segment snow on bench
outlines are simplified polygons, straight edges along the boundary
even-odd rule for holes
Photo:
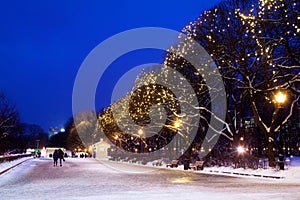
[[[203,170],[203,167],[204,161],[197,161],[194,163],[190,163],[189,168],[195,170],[199,170],[199,169]]]
[[[166,165],[166,167],[174,168],[175,166],[177,168],[179,164],[179,160],[172,160],[171,163]]]

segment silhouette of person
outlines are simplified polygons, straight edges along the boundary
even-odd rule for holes
[[[58,151],[58,156],[60,163],[61,168],[62,166],[62,160],[64,160],[64,153],[60,148]]]
[[[54,167],[55,166],[57,166],[57,164],[59,156],[58,150],[56,149],[53,154]]]

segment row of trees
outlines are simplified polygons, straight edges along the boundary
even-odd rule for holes
[[[271,168],[275,166],[274,142],[281,127],[292,117],[296,118],[295,111],[299,105],[300,84],[299,45],[299,2],[292,0],[253,0],[249,1],[235,0],[228,0],[221,3],[212,9],[203,13],[195,22],[191,22],[183,29],[182,42],[170,48],[166,55],[164,65],[159,71],[154,67],[152,71],[144,72],[136,81],[132,93],[112,105],[99,116],[100,123],[105,133],[109,135],[110,140],[119,139],[120,134],[127,142],[132,135],[138,132],[136,124],[143,127],[152,127],[146,132],[154,132],[151,128],[160,127],[169,127],[179,118],[183,121],[183,125],[175,129],[182,137],[191,137],[193,127],[197,127],[195,140],[186,142],[192,147],[200,148],[202,143],[207,140],[214,144],[211,139],[221,134],[234,145],[239,141],[243,127],[243,118],[252,116],[267,141],[269,164]],[[220,109],[212,110],[212,97],[217,98],[214,93],[220,93],[221,85],[206,85],[210,80],[214,80],[221,75],[226,92],[227,105],[214,105]],[[218,73],[208,73],[204,74],[195,67],[195,57],[203,71],[214,64],[205,54],[199,51],[195,42],[201,44],[213,59],[218,68]],[[280,105],[274,99],[278,91],[288,96],[285,103]],[[219,120],[225,125],[221,130],[210,124],[214,117]],[[185,88],[182,80],[188,80],[193,92],[189,94],[183,93],[190,90]],[[222,112],[218,113],[222,106],[227,107],[226,120],[221,119]],[[204,133],[210,128],[214,130],[214,135],[204,136]],[[176,90],[184,94],[185,99],[177,94],[169,93]],[[167,86],[159,91],[153,89],[156,83],[156,87]],[[159,131],[153,134],[165,139]],[[173,128],[167,129],[168,133],[172,133]],[[153,105],[158,105],[153,113]],[[175,73],[180,72],[182,77]],[[162,112],[163,108],[167,115]],[[197,100],[195,104],[193,97]],[[167,105],[177,105],[172,107]]]
[[[95,133],[90,131],[92,129],[97,125],[97,122],[91,120],[91,112],[86,112],[81,114],[77,116],[78,120],[83,122],[76,128],[72,117],[66,124],[66,131],[57,133],[52,137],[48,139],[48,133],[45,132],[39,125],[22,123],[15,105],[6,97],[4,93],[0,92],[0,154],[11,153],[20,153],[24,152],[28,148],[40,148],[48,146],[57,147],[64,147],[71,150],[80,149],[85,149],[85,146],[78,134],[77,129],[81,132],[83,132],[90,137],[85,137],[81,134],[82,138],[90,138]],[[86,147],[87,146],[92,144],[92,140],[86,143]]]
[[[20,121],[19,114],[17,110],[15,105],[6,97],[4,93],[0,93],[0,154],[14,152],[23,152],[27,148],[35,148],[47,145],[48,136],[45,132],[40,126],[32,124],[25,124]]]
[[[250,1],[232,0],[228,0],[201,15],[196,21],[188,25],[183,31],[189,37],[199,42],[211,55],[218,66],[226,87],[227,97],[227,105],[228,109],[226,121],[227,127],[221,134],[225,133],[228,138],[234,142],[238,140],[243,117],[248,116],[253,116],[257,125],[264,134],[268,141],[268,153],[270,166],[275,166],[275,160],[274,147],[275,135],[288,120],[292,116],[295,109],[295,105],[299,103],[300,73],[299,56],[300,58],[299,39],[299,2],[292,0],[282,0],[278,1],[266,0],[254,0]],[[274,96],[279,91],[285,92],[288,98],[280,114],[282,119],[279,121],[279,108],[274,100]]]

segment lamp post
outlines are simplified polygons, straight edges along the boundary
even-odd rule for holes
[[[174,122],[173,126],[177,131],[178,129],[181,125],[181,119],[180,121],[177,117],[176,120]]]
[[[279,164],[280,170],[284,170],[284,158],[283,141],[283,137],[281,132],[279,128],[279,141],[278,152]],[[279,112],[285,102],[287,98],[287,95],[281,91],[279,91],[274,95],[275,105],[277,110],[278,108],[278,115],[280,115],[280,113]],[[281,124],[281,121],[280,122]]]
[[[39,144],[40,140],[38,138],[36,141],[36,148],[39,149]]]
[[[139,129],[138,132],[139,137],[140,141],[139,140],[140,144],[140,153],[143,153],[143,149],[144,151],[142,141],[142,137],[144,133],[143,129]]]
[[[177,135],[182,125],[182,123],[181,119],[177,118],[175,119],[177,120],[175,120],[173,125],[176,131],[176,133]],[[178,150],[180,150],[181,144],[181,142],[182,141],[179,140],[175,141],[175,143],[176,147],[174,147]]]
[[[274,95],[275,99],[275,103],[277,104],[279,108],[282,108],[283,102],[284,104],[287,98],[287,95],[284,93],[280,91],[278,93]]]
[[[119,133],[115,133],[114,138],[115,142],[116,154],[118,151],[119,148],[121,153],[122,148],[122,141],[118,134]]]

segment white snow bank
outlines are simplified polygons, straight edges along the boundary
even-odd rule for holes
[[[300,157],[291,157],[288,166],[285,166],[285,170],[280,170],[272,168],[264,169],[246,169],[242,168],[222,167],[204,167],[204,171],[194,171],[189,169],[188,171],[190,172],[201,173],[219,175],[231,176],[240,177],[256,178],[281,179],[285,181],[294,182],[300,183]],[[151,166],[157,168],[166,168],[172,170],[184,170],[184,169],[183,165],[180,165],[176,168],[167,168],[165,163],[164,162],[162,166],[153,166],[151,162],[150,161],[147,165],[147,166]]]
[[[296,166],[295,167],[291,167],[287,168],[284,170],[279,170],[268,168],[270,169],[255,169],[257,170],[250,169],[246,169],[240,168],[236,169],[228,167],[210,167],[204,168],[203,172],[202,173],[214,174],[218,174],[232,176],[240,176],[252,178],[265,178],[282,179],[288,181],[296,182],[300,183],[300,167]]]
[[[28,160],[32,159],[34,157],[22,157],[24,158],[20,158],[12,161],[2,162],[0,164],[0,174],[4,173],[4,172],[13,167],[19,164]]]

